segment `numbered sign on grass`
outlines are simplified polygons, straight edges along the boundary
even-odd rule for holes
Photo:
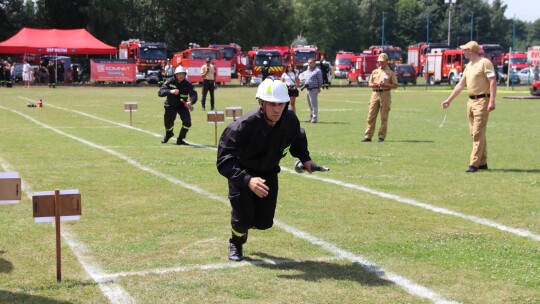
[[[43,191],[41,192],[35,192],[32,197],[33,203],[33,215],[36,223],[43,222],[54,222],[56,213],[55,212],[55,191]],[[58,200],[60,215],[60,220],[64,221],[67,220],[79,220],[82,213],[81,202],[81,196],[78,189],[71,189],[69,190],[60,190],[59,201]]]
[[[0,204],[14,204],[18,203],[21,199],[21,180],[17,172],[0,172]]]

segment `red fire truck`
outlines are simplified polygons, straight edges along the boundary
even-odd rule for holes
[[[166,44],[158,42],[147,42],[136,39],[129,39],[120,43],[118,50],[119,59],[136,59],[137,75],[137,79],[138,81],[151,79],[152,74],[159,73],[161,65],[167,58]]]
[[[449,48],[448,44],[444,43],[429,43],[421,42],[416,44],[408,46],[407,50],[408,52],[408,64],[411,64],[414,68],[418,76],[421,76],[423,72],[423,67],[425,62],[425,58],[427,53],[435,52],[439,52],[445,50]]]
[[[464,67],[466,63],[466,60],[463,55],[463,51],[460,49],[449,49],[447,50],[439,51],[426,54],[426,60],[423,73],[426,80],[430,85],[439,84],[442,82],[447,82],[451,85],[455,85],[459,80]]]
[[[508,68],[517,71],[521,70],[521,69],[529,67],[528,59],[526,53],[522,53],[516,52],[514,53],[507,53],[503,55],[503,64],[508,64]]]
[[[369,78],[371,74],[377,67],[377,61],[378,55],[366,54],[359,54],[352,57],[350,67],[347,73],[348,84],[350,85],[355,81],[359,86],[368,82]]]
[[[351,63],[354,56],[356,55],[352,52],[343,51],[339,51],[336,53],[335,64],[334,77],[337,78],[346,78],[347,74],[351,67]]]
[[[231,61],[223,59],[223,55],[220,50],[213,48],[204,48],[196,47],[194,48],[189,48],[181,52],[175,53],[172,59],[172,64],[175,68],[180,64],[188,70],[188,77],[190,82],[202,82],[201,69],[206,62],[206,58],[210,58],[214,64],[216,69],[216,77],[215,81],[222,83],[231,82]]]
[[[308,59],[313,58],[318,62],[324,54],[324,52],[319,50],[316,45],[296,45],[291,48],[291,56],[290,61],[297,69],[302,70],[305,63],[307,63]]]
[[[280,77],[284,71],[284,66],[287,64],[290,57],[289,48],[285,46],[264,46],[259,49],[255,51],[254,61],[253,66],[253,75],[257,76],[261,75],[263,66],[265,60],[270,66],[270,75],[274,75]]]
[[[484,56],[486,58],[490,60],[495,64],[499,66],[503,65],[503,50],[500,44],[482,44],[484,45],[480,45],[481,50],[483,50]]]
[[[380,46],[374,45],[369,47],[369,49],[364,51],[365,54],[368,54],[377,55],[381,53],[385,53],[387,54],[389,58],[388,62],[391,66],[392,65],[403,63],[402,51],[401,48],[390,45]]]
[[[238,44],[234,43],[231,43],[227,44],[211,44],[207,47],[211,48],[215,48],[221,51],[225,60],[230,60],[231,62],[231,77],[236,77],[237,71],[237,66],[240,58],[242,54],[241,48]]]
[[[536,66],[540,64],[540,46],[532,46],[528,48],[527,53],[528,62]]]

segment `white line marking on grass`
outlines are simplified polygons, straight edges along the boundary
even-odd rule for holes
[[[372,272],[377,276],[392,282],[401,287],[411,294],[423,298],[431,300],[435,303],[441,304],[460,303],[458,302],[445,300],[429,288],[419,285],[400,275],[388,272],[365,259],[364,257],[355,255],[332,244],[321,240],[307,233],[276,220],[275,225],[285,231],[316,245],[320,246],[326,250],[334,254],[361,265],[368,271]],[[18,111],[0,106],[3,109],[8,110],[21,116],[44,128],[89,146],[100,150],[106,152],[119,158],[139,169],[165,179],[171,183],[181,186],[203,196],[223,203],[229,205],[228,200],[205,190],[169,175],[160,172],[152,168],[143,165],[137,161],[116,151],[107,148],[64,132],[41,122],[25,114]]]
[[[156,275],[201,270],[216,270],[230,268],[235,268],[251,266],[298,264],[309,262],[318,262],[342,260],[341,258],[335,257],[327,257],[325,258],[321,258],[308,260],[290,259],[264,259],[251,261],[245,260],[241,262],[232,262],[203,265],[182,266],[178,267],[164,268],[143,271],[123,272],[103,275],[100,279],[105,281],[111,279],[123,277],[137,276]]]
[[[304,174],[303,177],[310,178],[330,183],[349,188],[365,192],[396,201],[418,207],[438,213],[458,217],[479,224],[494,228],[520,236],[529,238],[536,241],[540,241],[540,235],[524,229],[515,228],[503,225],[490,220],[458,212],[424,203],[411,199],[399,197],[399,196],[371,189],[367,187],[348,183],[337,180],[327,178],[323,178],[313,175]],[[65,111],[70,111],[89,117],[113,124],[139,131],[160,137],[160,135],[148,131],[100,118],[86,113],[60,107],[56,106],[52,106]],[[206,148],[213,150],[218,150],[214,147],[194,144],[190,142],[191,145]],[[285,171],[289,173],[296,174],[294,171],[284,167],[281,167],[282,171]],[[23,99],[30,100],[23,97],[19,97]]]
[[[438,207],[407,198],[403,198],[399,196],[371,189],[367,187],[357,185],[343,182],[336,180],[310,175],[304,175],[304,177],[318,180],[361,191],[369,193],[384,198],[407,204],[429,210],[438,213],[458,217],[479,224],[495,228],[499,230],[509,232],[516,235],[532,239],[536,241],[540,241],[540,235],[535,234],[527,230],[510,227],[485,219],[474,216],[468,215],[440,207]],[[293,173],[295,172],[287,168],[283,168],[281,169]]]
[[[137,303],[118,283],[117,280],[109,280],[103,283],[99,280],[104,274],[100,266],[90,254],[87,248],[75,235],[71,230],[68,225],[62,225],[62,237],[71,249],[79,262],[88,274],[97,284],[102,293],[108,298],[111,303],[124,304]],[[31,187],[24,181],[21,182],[21,187],[28,199],[32,202],[32,194]],[[4,168],[7,172],[14,172],[14,170],[0,155],[0,167]]]

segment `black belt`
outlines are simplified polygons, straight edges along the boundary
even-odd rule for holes
[[[375,89],[372,91],[377,92],[381,92],[388,91],[391,89]]]
[[[474,99],[472,100],[488,97],[490,97],[490,94],[481,94],[479,95],[471,95],[470,94],[469,99]]]

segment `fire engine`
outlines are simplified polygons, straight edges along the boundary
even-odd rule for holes
[[[521,70],[521,69],[529,67],[527,55],[526,53],[521,53],[515,52],[517,53],[507,53],[503,55],[503,64],[508,64],[508,68],[517,71]]]
[[[366,54],[359,54],[352,57],[350,67],[347,73],[348,84],[350,85],[354,82],[356,82],[360,85],[368,82],[369,78],[371,74],[377,67],[377,61],[378,55]]]
[[[352,52],[343,51],[339,51],[336,53],[335,66],[334,77],[339,78],[346,78],[351,66],[351,62],[352,58],[356,55]]]
[[[429,43],[421,42],[416,44],[408,46],[407,50],[408,52],[408,64],[411,64],[414,68],[418,76],[421,76],[423,72],[423,67],[425,62],[425,58],[427,53],[435,52],[439,52],[443,50],[449,49],[448,44],[444,43]]]
[[[261,47],[254,47],[246,53],[242,53],[238,58],[237,69],[238,76],[241,85],[247,84],[252,85],[256,85],[262,80],[261,75],[265,60],[270,67],[270,75],[272,75],[280,77],[284,71],[284,66],[287,65],[290,59],[290,49],[286,46],[263,46]]]
[[[540,64],[540,46],[532,46],[528,48],[527,52],[527,56],[529,63],[534,65],[536,66]]]
[[[211,48],[215,48],[221,51],[225,60],[230,60],[231,62],[231,77],[236,77],[237,71],[237,66],[240,58],[242,54],[241,48],[238,44],[234,43],[231,43],[227,44],[212,44],[207,47]]]
[[[193,47],[174,54],[172,60],[172,65],[175,67],[181,65],[188,70],[188,77],[190,82],[202,82],[203,81],[201,73],[202,66],[206,63],[206,59],[210,58],[214,64],[216,69],[216,77],[215,81],[223,83],[231,82],[231,64],[230,60],[225,60],[221,51],[214,48],[207,48]]]
[[[490,60],[496,65],[502,65],[503,63],[503,50],[500,44],[482,44],[484,45],[480,45],[481,51],[482,49],[484,53],[484,57]]]
[[[290,55],[288,46],[264,46],[259,49],[255,51],[254,61],[253,68],[253,75],[257,76],[261,75],[263,65],[266,60],[270,67],[270,75],[274,75],[280,77],[284,71],[284,67],[288,62]]]
[[[313,58],[318,62],[324,54],[324,52],[319,50],[316,45],[296,45],[291,48],[291,56],[290,61],[296,68],[301,70],[304,64],[307,63],[308,59]]]
[[[464,67],[466,63],[466,60],[463,55],[463,51],[460,49],[449,49],[447,50],[437,51],[426,54],[426,61],[423,73],[426,80],[430,85],[439,84],[442,82],[447,82],[451,85],[455,85],[459,80]]]
[[[385,53],[387,54],[389,59],[388,61],[389,65],[393,65],[402,63],[403,61],[402,56],[402,52],[401,48],[390,45],[380,46],[374,45],[369,47],[369,49],[364,51],[365,54],[368,54],[377,55],[381,53]]]
[[[121,42],[118,49],[119,55],[119,59],[136,59],[137,75],[137,81],[148,80],[151,78],[151,74],[159,73],[161,65],[167,58],[166,44],[158,42],[147,42],[136,39],[131,39]]]

